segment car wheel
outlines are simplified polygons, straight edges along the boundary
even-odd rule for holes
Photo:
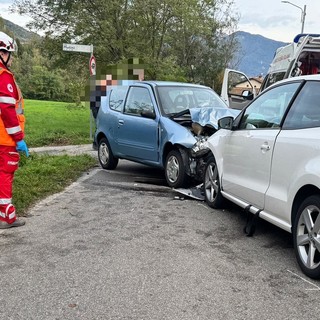
[[[165,167],[165,176],[167,183],[170,187],[176,188],[183,187],[187,185],[189,181],[189,177],[186,173],[185,167],[183,161],[181,154],[178,150],[173,150],[168,153],[166,160]]]
[[[312,195],[304,200],[298,209],[293,228],[293,236],[294,248],[297,260],[300,267],[305,274],[310,277],[316,279],[320,279],[320,195]]]
[[[115,158],[113,155],[112,151],[106,138],[102,138],[99,142],[98,151],[98,156],[99,162],[102,168],[111,170],[116,168],[118,163],[118,158]]]
[[[204,181],[204,186],[205,200],[208,205],[213,208],[221,208],[223,204],[224,200],[224,199],[221,193],[220,182],[219,175],[217,167],[216,162],[213,156],[208,159],[205,170]]]

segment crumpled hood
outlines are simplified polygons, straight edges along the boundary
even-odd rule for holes
[[[240,112],[240,110],[225,108],[209,107],[205,107],[207,108],[195,108],[189,109],[190,111],[192,121],[198,123],[202,126],[210,125],[217,130],[218,130],[218,120],[222,118],[227,116],[231,116],[235,118]]]

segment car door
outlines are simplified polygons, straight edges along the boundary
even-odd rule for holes
[[[256,92],[254,87],[247,76],[243,73],[235,70],[229,69],[225,69],[221,94],[221,98],[223,99],[230,108],[235,109],[241,110],[249,104],[256,95]]]
[[[280,124],[290,101],[295,91],[299,84],[293,83],[278,86],[267,91],[254,100],[246,109],[237,120],[239,122],[236,129],[231,132],[226,138],[223,159],[223,164],[222,187],[225,192],[260,208],[264,208],[264,196],[269,184],[272,158],[273,151],[276,139],[280,131]]]
[[[303,85],[286,116],[280,133],[277,139],[274,151],[270,179],[270,184],[266,195],[265,210],[277,218],[291,225],[291,211],[293,199],[300,188],[305,185],[312,185],[319,186],[319,177],[320,171],[319,162],[320,156],[319,152],[320,124],[320,108],[319,104],[320,98],[320,81],[299,81]]]
[[[152,94],[147,87],[131,86],[129,90],[125,104],[123,113],[118,115],[117,132],[117,136],[118,154],[126,158],[149,162],[147,161],[155,162],[159,161],[159,134],[158,129],[159,115],[155,108],[156,104]]]

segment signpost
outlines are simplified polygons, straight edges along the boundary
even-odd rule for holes
[[[91,76],[95,76],[96,74],[96,60],[93,54],[93,45],[70,44],[63,43],[63,51],[74,52],[79,52],[90,53],[89,66],[90,77]],[[92,129],[93,117],[92,112],[90,112],[90,139],[92,139],[93,138],[92,133]]]

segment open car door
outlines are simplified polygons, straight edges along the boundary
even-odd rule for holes
[[[230,108],[235,109],[242,110],[249,102],[255,98],[256,92],[254,87],[247,76],[243,73],[235,70],[229,69],[225,69],[221,94],[222,99],[225,101]]]

